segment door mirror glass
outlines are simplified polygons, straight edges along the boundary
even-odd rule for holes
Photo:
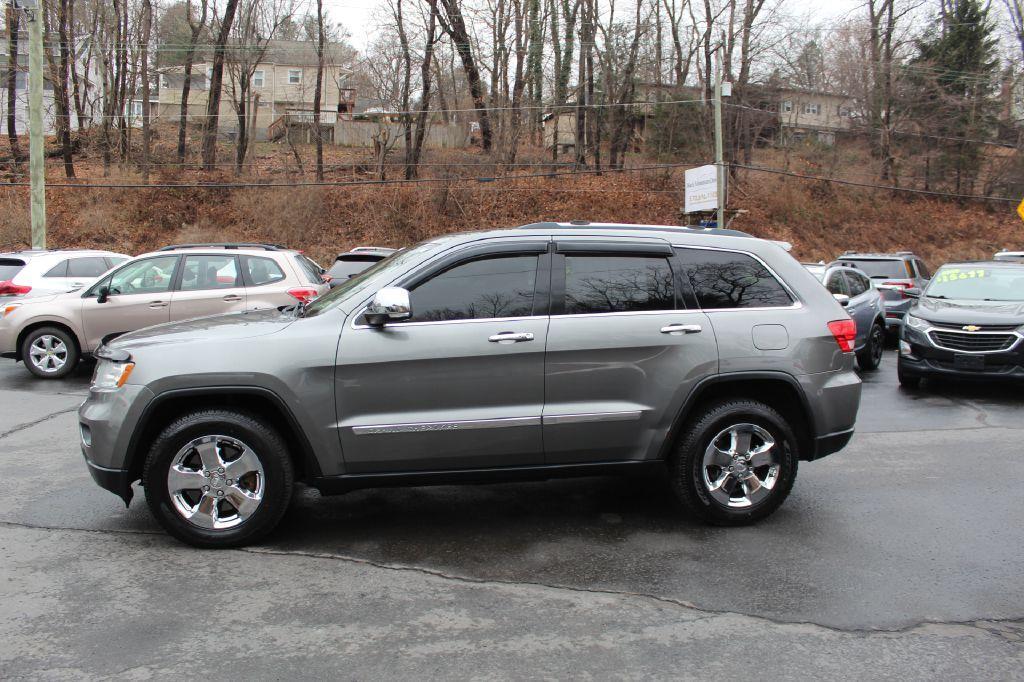
[[[842,306],[845,307],[849,305],[850,299],[849,295],[844,294],[836,293],[832,295],[836,301]]]
[[[107,302],[110,292],[109,287],[104,285],[97,289],[97,303],[101,304]]]
[[[412,317],[412,310],[409,293],[406,289],[398,287],[385,287],[377,292],[366,309],[365,316],[367,323],[372,326],[382,326],[389,322],[406,320]]]

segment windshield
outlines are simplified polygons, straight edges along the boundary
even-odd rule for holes
[[[871,259],[841,258],[843,264],[850,264],[864,272],[870,277],[874,279],[905,279],[913,276],[907,271],[909,267],[902,259]]]
[[[369,282],[385,272],[393,270],[396,277],[407,264],[417,260],[440,246],[440,242],[428,241],[406,249],[399,250],[360,273],[353,276],[312,302],[305,308],[304,315],[308,317],[320,314],[353,295],[366,288]]]
[[[961,266],[940,268],[923,295],[933,298],[992,301],[1024,301],[1024,267],[984,266]]]

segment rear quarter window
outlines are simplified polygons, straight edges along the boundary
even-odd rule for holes
[[[24,268],[25,264],[24,260],[9,258],[0,258],[0,281],[8,281],[12,279]]]
[[[676,250],[685,275],[690,283],[702,309],[734,309],[791,306],[794,301],[783,285],[767,268],[762,262],[747,254],[737,252],[682,248]]]
[[[284,280],[286,276],[276,261],[272,259],[263,257],[248,256],[244,257],[243,272],[243,278],[246,286],[260,286],[270,284]]]
[[[318,284],[323,283],[322,275],[323,271],[321,267],[307,257],[301,254],[296,254],[294,258],[295,262],[298,267],[301,276],[305,277],[307,283]]]

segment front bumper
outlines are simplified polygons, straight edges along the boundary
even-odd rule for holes
[[[86,458],[86,463],[90,474],[95,482],[101,487],[121,497],[127,507],[130,503],[133,495],[128,470],[104,468],[94,464]]]
[[[936,347],[925,334],[917,330],[906,327],[902,331],[899,362],[901,372],[906,376],[925,378],[929,377],[968,380],[1002,380],[1019,381],[1024,380],[1024,343],[1018,343],[1011,351],[971,354],[979,359],[979,366],[972,368],[965,368],[956,364],[956,352]]]
[[[17,337],[16,330],[7,324],[6,325],[4,320],[0,319],[0,357],[13,358],[17,357]]]
[[[82,452],[93,478],[100,486],[117,494],[128,503],[131,498],[131,463],[126,461],[129,442],[143,412],[155,395],[147,387],[128,384],[116,391],[91,390],[88,397],[79,408],[79,435]]]

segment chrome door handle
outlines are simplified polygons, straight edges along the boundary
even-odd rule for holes
[[[675,335],[701,333],[702,329],[702,326],[698,324],[671,324],[661,328],[660,332],[663,334],[670,334]]]
[[[514,343],[534,340],[534,333],[524,332],[519,333],[515,332],[502,332],[497,334],[493,335],[488,338],[488,342],[499,343]]]
[[[163,308],[168,306],[168,302],[158,301],[154,301],[149,304],[149,308],[156,309]]]
[[[238,295],[225,295],[222,299],[226,302],[237,302],[242,300],[242,297]]]

